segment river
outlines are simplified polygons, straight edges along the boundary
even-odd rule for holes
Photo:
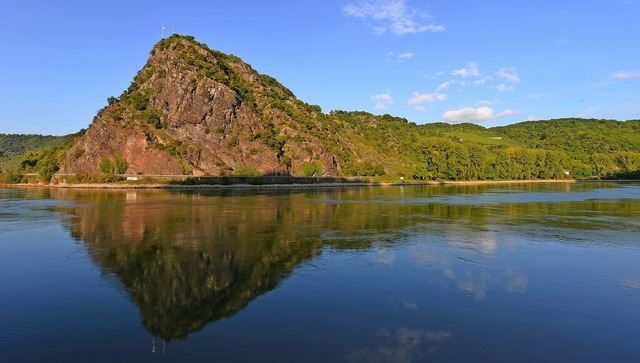
[[[205,191],[33,189],[0,188],[0,361],[7,362],[197,362],[635,362],[640,356],[640,183],[587,182],[583,183],[448,185]]]

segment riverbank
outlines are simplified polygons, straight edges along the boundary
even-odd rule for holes
[[[255,189],[289,189],[312,188],[334,188],[357,187],[383,186],[388,187],[396,186],[433,185],[485,185],[516,184],[553,183],[603,182],[611,181],[620,182],[638,182],[638,180],[586,180],[565,179],[561,180],[535,180],[465,181],[461,181],[393,182],[324,182],[320,181],[312,183],[278,183],[268,184],[264,183],[212,184],[195,184],[191,185],[185,184],[155,183],[139,183],[126,181],[113,183],[59,183],[55,184],[33,183],[7,184],[0,184],[3,187],[40,188],[85,189],[121,190],[144,189],[181,190]]]

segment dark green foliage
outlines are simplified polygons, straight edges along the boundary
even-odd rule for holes
[[[545,121],[530,121],[502,127],[496,127],[491,130],[523,143],[530,148],[565,151],[568,155],[589,155],[597,153],[613,153],[627,151],[640,152],[640,120],[633,120],[624,122],[611,120],[579,119],[558,119]]]
[[[51,181],[52,178],[55,173],[59,170],[59,166],[51,161],[48,161],[41,166],[38,171],[38,174],[43,180],[47,182]]]
[[[233,174],[236,176],[249,176],[254,177],[259,176],[261,175],[256,168],[252,167],[244,166],[240,166],[235,169],[234,168]]]
[[[302,171],[303,176],[308,177],[317,176],[315,177],[321,176],[323,172],[323,168],[322,164],[320,160],[316,160],[316,161],[303,164]]]
[[[11,171],[6,171],[0,174],[0,183],[13,184],[17,184],[23,182],[23,174],[15,170],[9,170]]]
[[[250,136],[250,140],[254,140],[258,139],[264,144],[274,151],[275,151],[277,156],[280,157],[284,154],[283,147],[286,142],[286,138],[278,135],[279,132],[276,130],[274,124],[269,120],[265,125],[265,127],[257,133]]]
[[[127,170],[129,165],[127,161],[124,160],[122,156],[118,153],[117,152],[114,156],[114,170],[116,174],[122,174],[126,173]]]
[[[124,160],[122,156],[118,152],[113,156],[113,160],[107,157],[102,157],[99,163],[99,168],[103,174],[111,175],[116,174],[122,174],[126,173],[129,165],[127,161]]]
[[[107,174],[115,174],[115,168],[114,164],[110,159],[106,157],[102,157],[100,161],[98,166],[102,173]]]
[[[343,170],[343,173],[348,176],[381,176],[385,175],[384,167],[379,164],[367,161],[365,162],[350,162],[346,164]]]
[[[131,105],[135,110],[142,111],[146,110],[149,104],[149,93],[147,89],[143,91],[137,91],[130,94],[125,98]]]
[[[146,122],[153,126],[157,129],[161,129],[163,126],[159,115],[158,112],[150,108],[148,108],[143,111],[143,117]]]

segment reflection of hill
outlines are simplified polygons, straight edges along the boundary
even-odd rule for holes
[[[324,246],[354,249],[406,240],[407,236],[424,236],[425,246],[432,241],[428,235],[442,236],[451,249],[491,255],[500,249],[498,239],[499,231],[505,228],[521,228],[550,231],[606,228],[606,220],[593,218],[592,210],[618,216],[638,214],[640,205],[625,206],[614,200],[596,203],[592,199],[559,201],[518,200],[519,196],[552,198],[556,195],[492,191],[490,186],[448,188],[434,187],[379,188],[358,188],[342,190],[287,192],[277,194],[227,193],[196,194],[153,191],[104,192],[100,191],[50,190],[51,198],[74,202],[58,209],[72,217],[67,224],[73,236],[85,242],[94,261],[108,274],[114,274],[121,281],[132,301],[140,310],[143,323],[149,332],[166,340],[182,338],[210,323],[237,313],[255,298],[273,289],[300,264],[318,254]],[[421,256],[422,260],[441,266],[450,279],[459,278],[441,256]],[[514,273],[513,290],[521,289],[526,280]],[[579,240],[565,234],[567,243],[601,243],[593,240]],[[466,279],[476,285],[482,287],[479,281]]]
[[[272,289],[300,263],[318,253],[320,241],[316,238],[307,238],[302,244],[296,239],[302,220],[309,220],[307,232],[313,233],[313,215],[294,213],[294,198],[275,198],[264,195],[228,198],[230,206],[218,197],[202,198],[192,195],[165,194],[138,192],[123,193],[79,193],[72,198],[87,205],[65,210],[78,217],[77,223],[70,223],[71,234],[85,241],[94,260],[104,269],[113,273],[121,280],[134,303],[140,308],[144,326],[153,334],[168,340],[185,337],[191,332],[199,330],[208,323],[235,314],[256,297]]]

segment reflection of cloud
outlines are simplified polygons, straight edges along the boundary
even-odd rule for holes
[[[403,307],[409,310],[416,310],[418,309],[418,305],[414,302],[408,301],[403,301]]]
[[[629,278],[622,281],[621,280],[621,285],[628,288],[636,289],[640,289],[640,278]]]
[[[497,249],[497,243],[495,233],[487,231],[474,231],[455,229],[448,230],[447,238],[447,242],[451,247],[464,250],[468,250],[490,254],[494,254]]]
[[[491,280],[491,276],[485,272],[479,275],[473,273],[469,273],[465,276],[459,278],[457,285],[459,289],[469,294],[474,296],[478,300],[482,300],[486,297],[487,289],[487,281]]]
[[[436,262],[437,260],[437,255],[426,250],[426,249],[422,248],[420,249],[414,249],[412,255],[417,265],[421,266],[430,265]]]
[[[400,329],[394,334],[385,329],[379,330],[377,338],[382,340],[381,344],[374,348],[357,349],[351,352],[347,357],[348,361],[355,362],[402,362],[423,361],[441,345],[452,338],[452,333],[448,331],[437,331],[405,328]]]
[[[505,285],[505,289],[509,292],[514,293],[518,292],[521,293],[525,292],[526,288],[528,285],[528,277],[520,273],[515,272],[508,268],[507,273],[507,281]]]
[[[486,257],[468,252],[482,252],[486,254],[493,254],[497,249],[497,243],[494,234],[486,232],[479,234],[472,234],[456,233],[449,235],[447,241],[449,246],[454,247],[445,249],[438,253],[424,246],[417,246],[412,252],[413,261],[417,267],[438,269],[456,288],[478,300],[484,299],[491,288],[498,289],[502,288],[511,293],[524,293],[528,285],[528,277],[517,270],[507,268],[502,272],[491,269],[482,262]],[[469,237],[481,235],[481,239],[474,239]],[[638,288],[640,288],[640,280],[637,280]]]
[[[392,265],[395,261],[396,257],[395,252],[388,250],[380,250],[378,251],[377,252],[377,257],[375,258],[375,262],[386,265]]]

